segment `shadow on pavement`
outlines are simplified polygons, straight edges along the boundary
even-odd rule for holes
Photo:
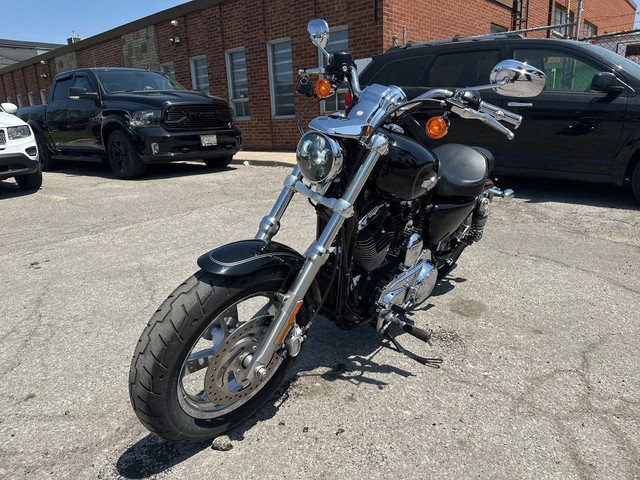
[[[288,378],[278,390],[257,412],[244,422],[230,430],[227,434],[232,441],[243,441],[245,433],[259,423],[273,417],[284,403],[290,399],[290,386],[303,376],[318,376],[325,381],[345,381],[353,384],[368,383],[384,388],[387,383],[370,377],[369,373],[389,373],[409,377],[415,374],[386,364],[379,364],[374,359],[376,355],[384,346],[373,328],[366,326],[349,331],[342,330],[326,319],[321,317],[314,322],[312,332],[299,360],[294,367]],[[188,459],[211,446],[211,442],[195,444],[178,444],[170,443],[150,434],[143,438],[124,452],[119,458],[116,464],[117,473],[128,479],[144,479],[161,473]],[[321,373],[313,372],[318,367],[329,367],[330,369]]]
[[[203,450],[209,445],[208,443],[188,444],[178,444],[166,442],[151,434],[149,434],[125,451],[118,460],[116,466],[117,472],[123,477],[129,479],[144,479],[162,472],[188,459]]]
[[[231,166],[220,168],[211,168],[202,163],[196,162],[173,162],[165,164],[148,165],[145,174],[140,178],[130,181],[141,182],[146,182],[161,179],[194,175],[198,175],[234,170],[238,167]],[[65,162],[61,168],[55,170],[55,172],[71,176],[90,176],[108,179],[116,179],[116,176],[108,165],[100,163],[82,162]],[[44,173],[46,182],[47,172]]]
[[[516,198],[520,198],[532,203],[541,203],[552,202],[623,209],[630,210],[640,210],[640,203],[635,198],[629,187],[622,188],[606,184],[596,184],[564,180],[505,177],[500,177],[498,184],[499,188],[510,188],[514,190]]]

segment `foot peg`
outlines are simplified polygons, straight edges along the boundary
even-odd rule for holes
[[[510,199],[514,197],[514,192],[512,189],[508,189],[502,190],[497,187],[493,186],[486,190],[493,196],[496,196],[500,198],[506,199]]]

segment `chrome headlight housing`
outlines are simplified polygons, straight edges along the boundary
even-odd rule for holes
[[[159,124],[162,116],[162,110],[141,110],[132,112],[130,116],[129,121],[130,126],[135,127],[142,127],[151,126]]]
[[[343,156],[338,142],[325,134],[314,131],[308,131],[301,138],[298,144],[296,152],[296,158],[298,167],[304,178],[312,184],[317,184],[333,180],[341,170],[343,162]]]

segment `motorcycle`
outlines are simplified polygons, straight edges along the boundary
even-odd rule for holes
[[[324,20],[311,20],[308,25],[309,37],[326,58],[325,67],[301,69],[298,91],[315,102],[332,95],[340,85],[347,85],[351,99],[345,111],[312,119],[296,146],[297,165],[285,179],[283,188],[270,213],[263,218],[254,239],[235,242],[214,249],[197,259],[200,270],[176,288],[153,315],[134,350],[129,379],[130,400],[137,417],[151,432],[172,442],[200,442],[219,436],[249,417],[276,392],[298,359],[314,319],[321,314],[347,330],[369,323],[399,350],[423,364],[438,367],[442,359],[422,357],[402,347],[394,332],[403,331],[428,343],[430,334],[407,317],[431,295],[437,281],[452,270],[464,249],[482,238],[492,198],[513,196],[513,191],[496,188],[488,177],[493,159],[488,151],[459,144],[446,144],[431,149],[429,139],[441,138],[450,126],[449,115],[479,120],[510,138],[514,135],[501,121],[517,128],[522,117],[482,101],[480,91],[492,89],[506,96],[527,97],[538,95],[546,83],[542,71],[514,60],[500,61],[490,74],[490,84],[456,90],[434,89],[410,100],[399,87],[374,84],[361,89],[352,55],[346,51],[330,54],[325,50],[330,29]],[[272,239],[280,228],[280,220],[295,193],[307,197],[316,210],[317,234],[304,255]],[[421,125],[414,114],[427,104],[441,111]],[[320,76],[312,87],[309,76]]]

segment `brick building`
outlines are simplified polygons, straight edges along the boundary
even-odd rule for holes
[[[424,0],[353,0],[349,2],[317,0],[305,6],[291,0],[193,0],[184,4],[4,68],[0,69],[0,100],[24,105],[45,103],[53,75],[77,67],[110,66],[127,66],[164,71],[186,87],[203,91],[229,100],[235,109],[244,137],[245,149],[294,149],[298,139],[294,115],[307,100],[293,94],[298,68],[318,65],[320,58],[316,49],[307,38],[306,27],[308,20],[319,17],[326,19],[332,29],[329,49],[350,49],[356,58],[370,57],[399,42],[485,34],[492,32],[565,23],[575,20],[578,0],[452,0],[446,3]],[[578,33],[581,37],[633,28],[636,6],[633,0],[584,0]],[[561,36],[569,34],[566,28],[529,34],[533,36]],[[340,96],[327,100],[329,110],[339,107]]]

